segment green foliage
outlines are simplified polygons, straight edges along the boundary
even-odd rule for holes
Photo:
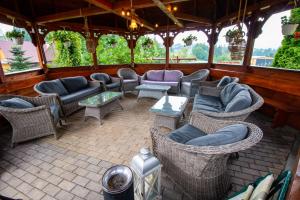
[[[292,35],[290,36],[284,36],[284,39],[282,40],[281,47],[277,50],[272,66],[275,67],[291,69],[300,69],[300,42],[299,38],[297,41]],[[300,8],[296,8],[291,11],[291,15],[289,21],[293,23],[296,23],[300,24]],[[300,31],[300,27],[298,27],[296,31]]]
[[[20,30],[20,29],[14,27],[12,31],[10,31],[6,32],[6,37],[10,39],[14,38],[23,37],[24,37],[25,33],[25,32],[24,30]]]
[[[81,35],[80,34],[75,32],[62,30],[63,31],[53,31],[48,34],[46,38],[47,42],[55,45],[55,56],[53,66],[58,67],[78,66],[82,66],[91,65],[92,63],[92,59],[91,54],[87,52],[85,38]],[[67,43],[71,43],[68,46]]]
[[[128,47],[127,41],[122,37],[117,35],[113,35],[109,34],[109,35],[102,35],[98,41],[98,45],[96,49],[98,63],[101,64],[126,64],[130,63],[130,50]],[[116,42],[116,45],[112,45],[111,41],[113,40],[117,41]]]
[[[185,44],[185,46],[190,46],[191,45],[193,41],[197,41],[197,37],[192,35],[191,33],[190,35],[185,38],[182,39],[182,40]]]
[[[25,70],[30,69],[32,64],[28,61],[31,58],[29,57],[24,57],[25,50],[24,52],[21,48],[21,46],[15,45],[17,46],[12,46],[11,50],[9,51],[13,54],[13,58],[10,58],[10,72],[21,71]]]
[[[227,46],[215,46],[214,54],[214,58],[213,60],[215,63],[227,61],[231,61],[230,54],[230,53]]]
[[[141,36],[138,40],[136,46],[134,50],[134,54],[135,58],[134,57],[135,63],[165,63],[165,59],[161,60],[152,60],[152,58],[165,58],[165,47],[160,45],[157,40],[151,40],[149,37],[145,36]],[[153,44],[149,46],[149,39],[150,39],[152,43]]]
[[[205,60],[205,62],[208,58],[209,51],[209,47],[206,45],[202,43],[197,43],[199,44],[194,45],[192,49],[193,56],[194,54],[198,60]]]

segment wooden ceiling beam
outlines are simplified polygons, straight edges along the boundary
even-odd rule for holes
[[[171,11],[169,11],[165,5],[166,4],[164,4],[159,0],[152,0],[158,8],[162,11],[173,21],[175,25],[180,26],[178,27],[183,28],[184,26],[174,15]]]
[[[38,17],[34,20],[38,24],[42,24],[55,22],[60,21],[77,18],[103,14],[109,13],[110,12],[101,8],[95,7],[88,7],[90,8],[85,8],[73,10],[65,12],[62,12],[44,16]]]
[[[209,19],[200,17],[187,14],[183,13],[175,13],[175,15],[174,13],[175,17],[179,19],[188,21],[197,23],[202,24],[206,24],[210,25],[213,24],[213,21]]]
[[[133,8],[136,9],[140,9],[144,8],[155,7],[156,6],[154,2],[151,0],[134,0]],[[113,8],[114,10],[118,10],[125,9],[123,10],[130,9],[131,5],[129,0],[119,0],[121,1],[117,1],[113,4]],[[161,0],[162,3],[165,4],[179,3],[184,2],[191,1],[189,0]]]
[[[0,15],[4,15],[8,17],[9,18],[13,18],[21,20],[32,23],[33,20],[25,16],[20,14],[20,13],[13,11],[3,7],[0,7]]]
[[[85,0],[88,2],[98,7],[105,9],[105,10],[115,14],[121,17],[127,19],[125,20],[130,20],[131,18],[127,16],[123,16],[119,11],[113,9],[113,6],[109,1],[105,0]],[[133,17],[139,25],[144,27],[152,31],[154,30],[153,25],[152,25],[148,22],[147,21],[142,19],[137,16],[133,16]]]

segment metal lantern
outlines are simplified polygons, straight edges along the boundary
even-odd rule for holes
[[[133,157],[131,164],[131,168],[133,172],[134,178],[134,186],[135,200],[144,200],[161,199],[160,192],[161,194],[161,187],[160,189],[161,183],[160,184],[161,178],[161,166],[162,166],[157,158],[152,155],[149,149],[150,148],[142,148],[139,154]]]

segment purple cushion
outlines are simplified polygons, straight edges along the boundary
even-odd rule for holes
[[[151,84],[160,85],[173,86],[177,87],[179,83],[180,82],[163,82],[153,81],[145,80],[141,80],[141,84]]]
[[[151,70],[147,72],[147,74],[146,72],[147,80],[156,81],[163,81],[164,75],[164,70]]]
[[[179,82],[181,77],[183,76],[183,73],[181,71],[177,70],[165,70],[164,77],[164,81],[167,82]]]

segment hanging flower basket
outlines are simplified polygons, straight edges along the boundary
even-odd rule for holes
[[[290,21],[287,17],[288,16],[283,16],[282,18],[281,16],[282,30],[282,34],[285,35],[293,35],[297,28],[299,24],[295,24]]]
[[[23,45],[24,41],[24,39],[25,31],[21,31],[15,28],[11,31],[6,33],[6,37],[12,40],[15,45]]]
[[[153,40],[147,37],[146,37],[144,42],[142,44],[143,48],[151,48],[153,45]]]
[[[90,53],[94,53],[96,49],[94,42],[92,38],[88,38],[86,39],[86,43],[87,51]]]
[[[191,46],[193,42],[193,41],[197,41],[197,37],[190,34],[188,37],[182,39],[182,40],[185,44],[185,46]]]
[[[243,59],[246,47],[246,41],[243,39],[242,41],[236,42],[231,42],[228,47],[229,52],[230,50],[230,55],[232,60],[241,60]]]

